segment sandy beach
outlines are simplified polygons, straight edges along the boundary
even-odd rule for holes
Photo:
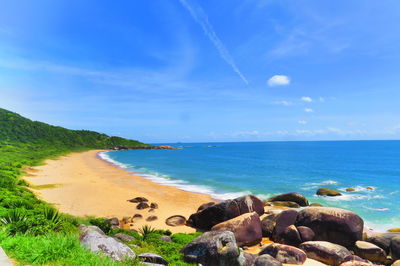
[[[121,219],[125,217],[131,217],[135,214],[141,214],[144,218],[134,222],[133,228],[137,229],[146,224],[158,229],[168,229],[174,232],[194,232],[195,230],[189,227],[183,226],[172,227],[165,224],[165,219],[173,215],[182,215],[188,218],[202,203],[213,201],[211,197],[207,195],[188,192],[180,190],[174,187],[157,184],[125,170],[116,167],[98,158],[99,149],[86,152],[74,153],[51,160],[47,160],[44,165],[30,168],[25,178],[32,185],[32,189],[41,199],[53,204],[62,212],[78,216],[115,217]],[[137,204],[126,201],[138,196],[148,198],[149,204],[154,201],[160,207],[153,212],[148,212],[149,209],[139,210],[135,209]],[[146,218],[155,215],[159,219],[147,223]]]

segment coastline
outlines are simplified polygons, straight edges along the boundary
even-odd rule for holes
[[[129,228],[139,229],[146,224],[158,229],[168,229],[175,233],[180,232],[184,233],[195,232],[195,229],[185,226],[172,227],[165,224],[165,219],[173,215],[181,215],[187,218],[197,210],[198,206],[206,202],[214,201],[209,195],[184,191],[172,186],[161,185],[126,170],[120,168],[98,157],[99,153],[106,150],[93,150],[88,152],[74,153],[55,159],[46,160],[44,165],[33,167],[29,169],[23,178],[32,185],[30,189],[41,199],[54,205],[61,212],[79,216],[91,216],[113,218],[131,217],[135,214],[141,214],[144,218],[135,221]],[[138,210],[135,203],[126,201],[136,197],[145,197],[151,202],[157,203],[159,207],[153,212],[148,212],[149,209]],[[145,218],[156,215],[158,219],[149,223]]]

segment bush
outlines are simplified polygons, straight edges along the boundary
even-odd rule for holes
[[[100,228],[105,234],[109,234],[111,230],[111,226],[109,222],[108,223],[106,218],[89,218],[89,223],[92,225],[94,225]]]

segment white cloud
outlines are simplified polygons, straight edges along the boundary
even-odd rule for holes
[[[284,101],[277,101],[273,102],[273,104],[278,105],[288,106],[292,105],[292,102],[283,100]]]
[[[303,120],[299,120],[298,123],[303,125],[307,124],[307,121]]]
[[[305,108],[304,110],[305,112],[310,113],[314,112],[314,110],[310,108]]]
[[[307,102],[312,102],[313,101],[311,97],[310,97],[305,96],[301,98],[302,101]]]
[[[290,83],[290,78],[288,76],[284,75],[273,75],[268,81],[268,85],[271,87],[276,86],[280,86],[289,85]]]

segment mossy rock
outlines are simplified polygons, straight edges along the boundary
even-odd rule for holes
[[[356,190],[353,188],[346,188],[346,191],[349,192],[353,192]]]
[[[387,231],[391,232],[400,232],[400,227],[396,228],[392,228]]]
[[[339,192],[328,188],[321,188],[317,190],[316,194],[320,196],[338,196],[343,195]]]

